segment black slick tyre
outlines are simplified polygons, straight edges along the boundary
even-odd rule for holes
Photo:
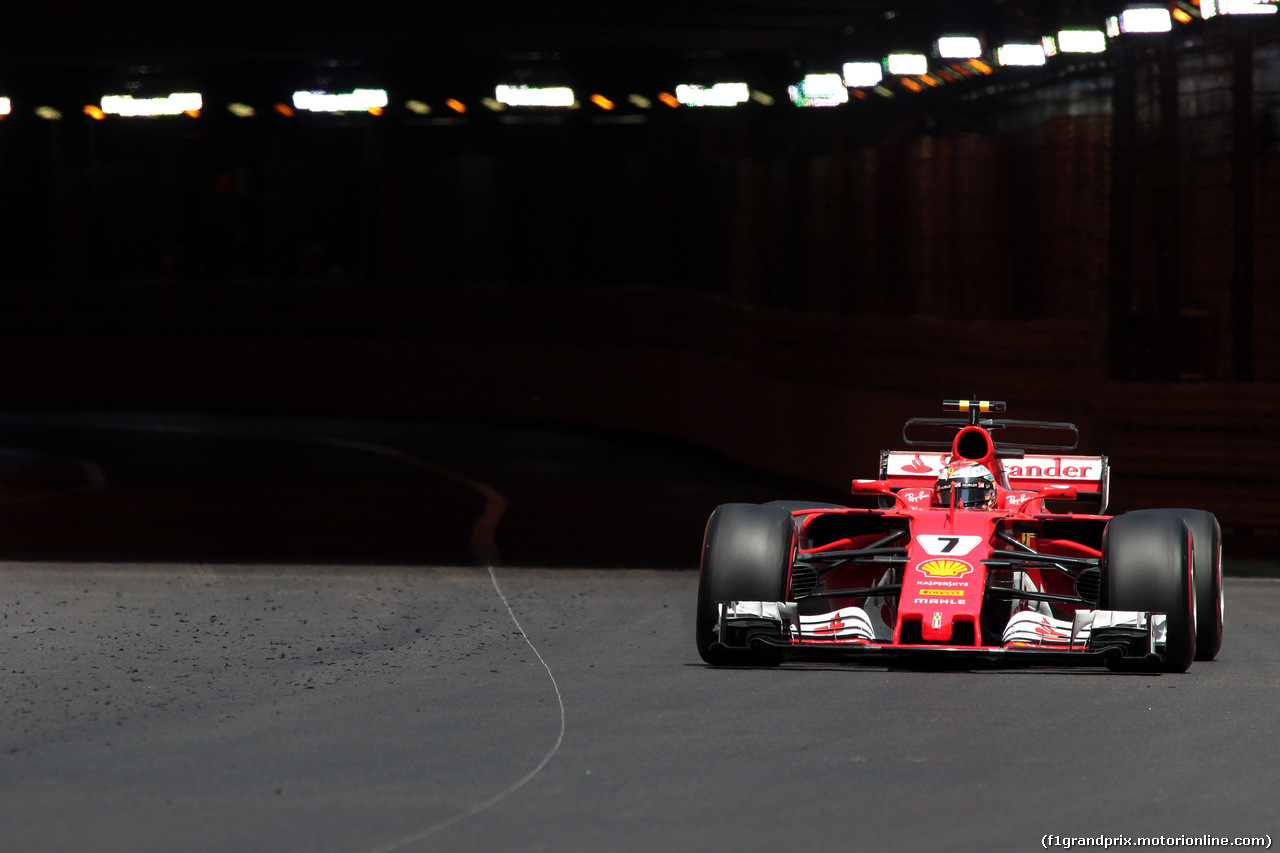
[[[787,509],[776,506],[748,504],[726,504],[718,507],[708,521],[704,541],[697,603],[696,638],[699,653],[703,660],[715,666],[751,666],[776,665],[784,659],[781,652],[758,652],[742,649],[726,649],[717,645],[718,602],[730,600],[745,601],[786,601],[794,537],[793,518]]]
[[[1196,600],[1191,531],[1179,515],[1170,513],[1136,512],[1113,517],[1107,524],[1103,538],[1101,608],[1122,611],[1143,611],[1166,614],[1167,624],[1166,648],[1162,669],[1169,672],[1186,672],[1196,655]]]
[[[1193,539],[1197,621],[1195,661],[1214,660],[1221,648],[1224,617],[1224,598],[1222,586],[1221,551],[1221,528],[1216,518],[1211,512],[1189,509],[1156,509],[1134,512],[1129,515],[1150,514],[1165,514],[1180,517],[1190,529]]]

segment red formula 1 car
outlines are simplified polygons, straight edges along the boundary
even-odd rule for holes
[[[1109,470],[1107,457],[1071,455],[1079,436],[1074,424],[987,418],[1006,409],[999,401],[951,400],[944,407],[965,417],[909,419],[902,434],[908,451],[882,451],[879,479],[853,481],[852,492],[872,504],[865,508],[791,501],[722,505],[712,513],[705,532],[697,606],[696,639],[702,659],[717,666],[758,666],[813,659],[874,660],[913,656],[976,663],[1086,665],[1183,672],[1196,660],[1212,660],[1220,649],[1223,624],[1220,529],[1212,513],[1189,509],[1151,509],[1107,517]],[[1023,435],[1030,440],[996,440]]]

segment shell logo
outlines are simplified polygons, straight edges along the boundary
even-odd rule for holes
[[[973,570],[973,566],[961,561],[949,559],[935,559],[923,563],[918,566],[918,570],[927,575],[934,577],[959,577]]]

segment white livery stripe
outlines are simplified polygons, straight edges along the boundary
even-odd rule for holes
[[[875,632],[869,617],[863,609],[858,607],[847,607],[833,612],[815,615],[799,615],[801,640],[848,639],[875,640]]]
[[[1034,611],[1022,611],[1014,615],[1007,624],[1001,641],[1005,645],[1016,643],[1037,645],[1072,646],[1072,636],[1073,622],[1054,618]],[[1086,643],[1089,635],[1089,629],[1086,625],[1076,636],[1076,643]]]

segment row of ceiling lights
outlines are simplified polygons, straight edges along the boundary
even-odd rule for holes
[[[1136,4],[1105,20],[1105,28],[1069,27],[1037,40],[1009,41],[988,52],[977,35],[948,34],[933,41],[933,58],[922,53],[900,52],[881,58],[845,63],[841,73],[812,74],[790,89],[791,99],[800,106],[833,105],[848,102],[849,92],[872,90],[884,95],[894,94],[882,84],[888,78],[894,78],[908,91],[918,91],[974,75],[993,73],[994,67],[1040,67],[1059,54],[1105,54],[1110,41],[1130,34],[1171,32],[1176,24],[1183,25],[1218,16],[1276,14],[1278,0],[1189,0],[1170,4]]]
[[[965,78],[994,73],[996,67],[1041,66],[1058,54],[1098,54],[1106,52],[1109,41],[1134,33],[1165,33],[1176,25],[1217,16],[1276,14],[1280,0],[1179,0],[1171,5],[1139,3],[1106,20],[1105,29],[1069,28],[1037,41],[1007,42],[988,52],[977,35],[952,34],[939,37],[933,44],[933,57],[909,52],[891,53],[886,58],[846,62],[841,73],[812,73],[788,90],[791,101],[798,106],[831,106],[849,102],[850,92],[862,99],[870,92],[891,97],[895,91],[885,84],[895,80],[899,87],[913,93]],[[291,116],[296,110],[327,113],[366,112],[378,115],[389,105],[387,91],[380,89],[356,89],[350,92],[295,91],[291,105],[275,104],[274,111]],[[86,106],[83,112],[98,120],[110,114],[122,116],[199,115],[204,103],[199,93],[174,93],[161,98],[136,98],[130,95],[106,95],[99,105]],[[660,93],[657,100],[669,106],[734,106],[752,100],[768,105],[774,102],[772,96],[751,89],[746,83],[718,83],[710,87],[686,83],[675,87],[675,93]],[[571,87],[496,86],[494,97],[481,99],[482,105],[496,111],[511,107],[576,108],[580,105]],[[404,107],[413,114],[426,115],[433,111],[424,101],[409,100]],[[614,110],[615,102],[597,93],[587,100],[602,110]],[[245,103],[228,104],[231,113],[246,118],[257,111]],[[39,117],[52,120],[63,118],[59,110],[44,105],[34,110]],[[654,102],[634,93],[626,99],[631,106],[648,110]],[[466,104],[449,98],[444,106],[455,113],[466,113]],[[12,113],[11,99],[0,96],[0,118]]]

